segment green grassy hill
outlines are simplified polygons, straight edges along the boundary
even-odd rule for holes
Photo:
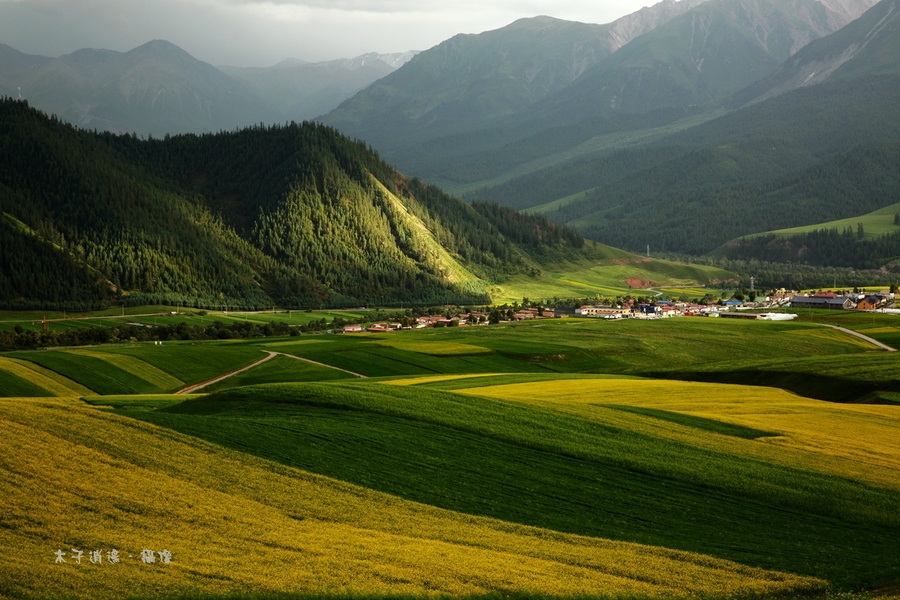
[[[783,229],[746,236],[750,238],[759,237],[770,235],[774,235],[778,237],[790,237],[804,233],[810,233],[817,230],[834,229],[841,231],[849,228],[856,234],[859,230],[859,224],[863,225],[863,239],[873,239],[881,235],[896,233],[900,228],[900,224],[895,223],[895,215],[900,213],[900,203],[889,205],[867,214],[828,222]]]
[[[581,417],[512,404],[477,379],[469,396],[430,390],[422,386],[387,386],[367,383],[244,388],[150,412],[132,413],[138,418],[281,463],[443,508],[567,532],[688,550],[756,566],[821,577],[843,586],[899,576],[892,556],[899,551],[896,482],[885,469],[889,487],[882,489],[733,452],[715,451],[634,431],[634,426],[611,426],[603,409],[589,408]],[[625,384],[636,397],[674,392],[684,384],[603,379],[593,383],[594,406],[634,402],[621,388]],[[747,394],[746,390],[694,385],[678,392],[699,402]],[[536,398],[556,398],[554,381],[517,384]],[[851,551],[859,537],[867,539],[867,547]],[[566,383],[584,390],[589,380]],[[838,563],[827,558],[836,553],[843,555]],[[761,432],[760,437],[780,435],[776,432]],[[734,434],[716,433],[726,440]]]
[[[0,563],[0,593],[12,597],[49,598],[169,598],[191,596],[226,598],[434,597],[631,597],[669,597],[686,595],[807,593],[824,590],[824,580],[753,568],[704,555],[549,530],[437,508],[253,456],[247,449],[233,450],[128,417],[68,401],[0,400],[0,449],[11,464],[2,471],[3,526],[0,547],[10,558]],[[154,564],[141,563],[142,551],[153,552]],[[118,563],[108,562],[112,550],[118,551]],[[248,432],[255,418],[248,415]]]

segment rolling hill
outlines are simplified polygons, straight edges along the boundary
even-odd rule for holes
[[[326,126],[306,123],[204,135],[168,136],[163,140],[90,133],[49,118],[21,102],[9,98],[0,104],[0,133],[4,140],[0,170],[0,297],[6,307],[84,308],[122,301],[133,304],[163,302],[197,306],[356,306],[374,303],[400,304],[489,303],[488,287],[519,277],[540,277],[544,270],[589,268],[606,259],[628,260],[629,254],[587,242],[573,230],[487,203],[471,206],[417,180],[402,176],[363,144],[351,141]],[[728,273],[697,269],[700,284]],[[675,274],[679,266],[661,266]]]
[[[319,598],[417,596],[542,598],[729,597],[889,597],[900,576],[895,559],[900,538],[896,392],[897,355],[817,323],[685,318],[648,321],[557,320],[482,327],[456,327],[360,336],[310,336],[236,341],[140,343],[22,352],[0,357],[0,372],[45,390],[44,397],[0,399],[2,517],[0,593],[13,597],[52,598],[185,597]],[[166,395],[164,390],[251,362],[273,350],[282,354],[231,379],[227,389],[207,395]],[[888,315],[839,315],[843,324],[895,342],[898,334]],[[343,364],[374,378],[333,379],[326,374]],[[298,358],[317,361],[317,372],[304,371]],[[142,550],[153,551],[154,563],[142,562]],[[698,383],[690,378],[722,378],[718,383]]]

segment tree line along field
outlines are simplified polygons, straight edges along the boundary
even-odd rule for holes
[[[876,596],[895,594],[900,577],[900,479],[898,356],[826,326],[828,320],[888,341],[900,334],[886,315],[852,317],[819,313],[798,322],[685,319],[613,322],[563,319],[484,327],[434,329],[375,335],[310,335],[242,340],[124,344],[0,354],[0,417],[4,515],[0,551],[14,558],[0,566],[0,593],[12,597],[178,597],[187,594],[316,595],[519,595],[530,597],[794,597],[865,591]],[[75,563],[71,551],[115,548],[138,555],[143,547],[169,550],[175,558],[169,565]],[[246,370],[187,396],[172,393],[249,366]],[[65,550],[66,564],[53,562],[58,549]]]

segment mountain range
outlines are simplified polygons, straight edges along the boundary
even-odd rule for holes
[[[590,239],[634,251],[654,250],[693,255],[709,254],[739,236],[860,216],[894,203],[900,189],[897,107],[900,103],[899,0],[666,0],[606,25],[567,22],[548,17],[524,18],[496,31],[454,37],[427,51],[312,64],[289,60],[266,69],[213,68],[166,42],[154,42],[125,53],[85,50],[58,59],[30,56],[0,46],[0,91],[89,129],[146,132],[158,137],[173,133],[235,130],[241,123],[286,123],[288,113],[310,115],[348,97],[319,121],[365,143],[401,172],[463,196],[541,215],[574,228]],[[261,206],[247,212],[223,193],[204,195],[206,206],[246,239],[259,223]],[[872,260],[888,265],[900,257],[881,253]],[[223,155],[222,160],[239,173],[244,166]]]
[[[900,189],[897,141],[900,137],[896,108],[900,103],[900,43],[897,30],[900,14],[897,0],[883,0],[846,28],[807,45],[770,76],[713,106],[701,123],[679,129],[673,127],[650,142],[601,152],[516,178],[478,194],[482,198],[504,202],[520,209],[535,209],[560,222],[575,225],[590,238],[637,251],[651,241],[665,250],[701,254],[741,235],[862,215],[892,203]],[[825,72],[828,77],[798,77],[797,73]]]
[[[320,120],[370,143],[401,169],[460,193],[532,169],[535,161],[565,160],[585,151],[585,143],[610,131],[645,129],[647,125],[669,124],[698,111],[698,106],[726,97],[767,76],[807,42],[840,29],[875,4],[875,0],[864,0],[852,4],[830,0],[686,0],[662,2],[607,25],[589,25],[539,18],[520,21],[502,29],[473,36],[458,36],[419,54],[404,67],[366,88]],[[490,175],[483,173],[486,155],[494,156]]]
[[[214,132],[257,124],[309,120],[334,108],[343,100],[404,64],[415,52],[388,55],[368,54],[352,59],[313,63],[287,60],[268,68],[216,67],[198,60],[172,43],[156,39],[124,53],[107,50],[83,49],[58,58],[27,55],[0,43],[0,94],[28,100],[32,105],[86,129],[160,136],[169,134]]]
[[[896,106],[900,105],[900,59],[897,0],[857,3],[804,0],[709,0],[691,6],[624,44],[563,87],[508,113],[454,124],[441,121],[441,106],[418,115],[398,110],[379,113],[387,107],[402,107],[398,98],[406,98],[409,106],[427,106],[430,87],[399,86],[417,65],[435,57],[432,50],[421,53],[410,64],[360,92],[321,120],[370,142],[402,169],[457,193],[542,214],[578,229],[588,238],[633,251],[643,251],[649,244],[660,251],[703,255],[742,235],[862,215],[893,203],[899,190]],[[522,24],[482,36],[515,36]],[[900,257],[889,254],[870,258],[889,265]]]

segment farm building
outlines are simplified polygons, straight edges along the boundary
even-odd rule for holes
[[[854,308],[854,304],[849,298],[842,296],[814,296],[810,297],[800,296],[794,296],[791,301],[791,306],[795,308],[816,308],[839,309],[844,309],[848,310]]]
[[[882,307],[886,304],[887,300],[884,296],[877,294],[873,294],[871,295],[866,295],[858,301],[855,308],[858,310],[875,310]]]
[[[629,313],[628,309],[611,307],[607,305],[594,305],[590,306],[582,306],[574,311],[577,316],[592,317],[600,317],[610,315],[623,315]]]

